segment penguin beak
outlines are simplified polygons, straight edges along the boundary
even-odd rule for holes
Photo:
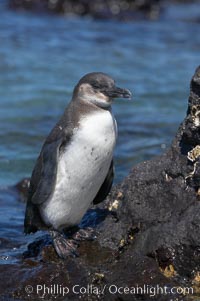
[[[131,99],[132,95],[132,94],[128,89],[118,88],[120,87],[116,87],[110,90],[107,90],[105,94],[109,96],[111,98],[126,98]]]

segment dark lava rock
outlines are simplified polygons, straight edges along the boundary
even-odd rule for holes
[[[160,10],[160,0],[108,0],[9,0],[9,7],[12,9],[21,9],[28,10],[36,12],[47,12],[63,14],[68,15],[75,15],[84,16],[88,15],[94,18],[105,19],[111,18],[127,20],[132,19],[143,17],[154,19],[158,17]]]
[[[199,180],[200,160],[200,67],[198,67],[192,79],[187,116],[181,125],[170,148],[165,154],[150,161],[144,162],[134,167],[122,183],[113,188],[109,197],[102,205],[89,211],[80,226],[95,226],[97,234],[97,240],[81,242],[78,249],[79,257],[62,260],[58,258],[47,235],[38,239],[29,245],[28,249],[17,263],[0,266],[2,278],[0,289],[1,300],[52,300],[109,300],[164,300],[168,301],[183,300],[187,301],[200,300],[200,184]]]
[[[23,179],[16,184],[13,188],[18,192],[19,198],[22,201],[26,202],[28,195],[28,190],[30,183],[30,178],[25,178]]]

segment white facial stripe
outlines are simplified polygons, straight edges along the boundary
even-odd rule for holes
[[[100,93],[96,94],[90,95],[92,94],[85,94],[84,99],[98,106],[103,107],[107,107],[111,105],[111,102],[108,97],[107,99],[104,94]]]
[[[79,88],[78,94],[81,98],[98,106],[103,107],[109,107],[111,104],[111,99],[107,96],[104,94],[100,92],[95,92],[91,86],[92,85],[86,84],[82,84]]]

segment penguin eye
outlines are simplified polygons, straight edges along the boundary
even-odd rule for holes
[[[101,88],[99,84],[95,83],[92,85],[94,87],[92,88],[99,89]]]

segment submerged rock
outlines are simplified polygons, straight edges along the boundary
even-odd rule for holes
[[[94,18],[106,19],[109,18],[121,19],[125,20],[130,19],[134,19],[142,16],[147,18],[154,19],[158,17],[160,10],[160,0],[114,0],[74,0],[9,0],[9,7],[13,9],[21,9],[33,11],[38,12],[46,12],[63,14],[68,15],[91,16]]]
[[[25,178],[23,179],[16,184],[14,188],[15,188],[15,189],[18,193],[20,201],[26,202],[27,200],[28,194],[28,190],[30,183],[30,178]]]
[[[136,165],[122,183],[113,188],[109,197],[102,205],[89,211],[81,223],[80,227],[95,226],[98,238],[94,241],[80,242],[78,258],[69,258],[64,261],[58,258],[48,237],[44,236],[31,243],[18,263],[0,267],[4,278],[1,282],[0,293],[5,300],[37,300],[41,298],[47,300],[78,300],[147,300],[180,300],[199,300],[200,296],[200,181],[199,173],[200,162],[200,66],[192,77],[187,115],[180,127],[169,150],[163,155],[152,160]]]

